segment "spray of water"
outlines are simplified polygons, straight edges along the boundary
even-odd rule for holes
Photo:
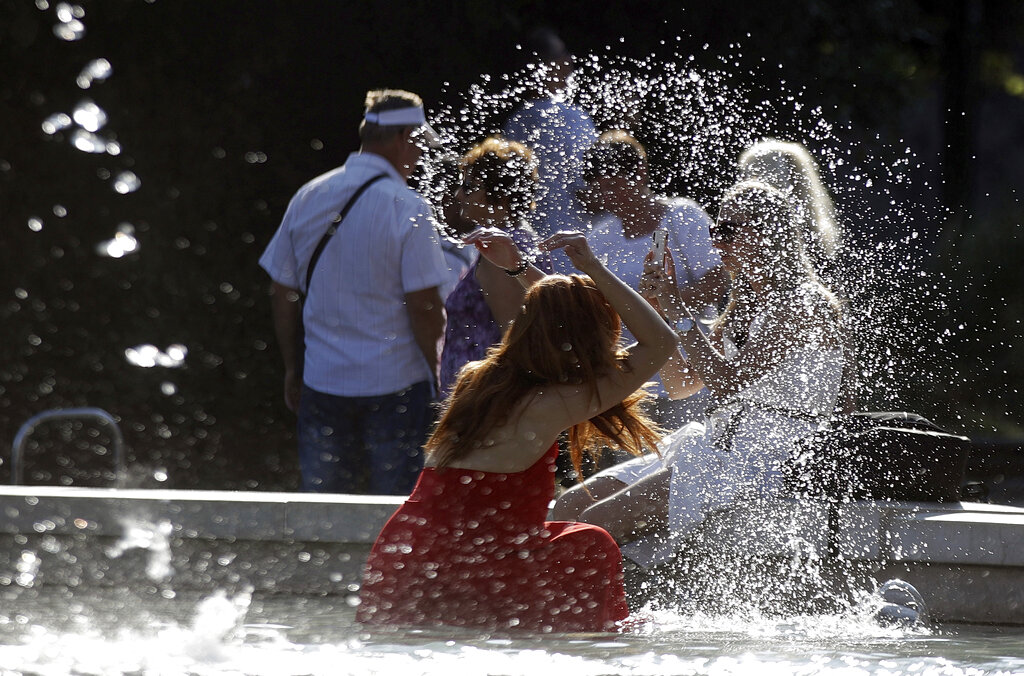
[[[107,550],[107,555],[112,558],[117,558],[130,549],[142,549],[148,552],[146,571],[147,577],[155,582],[168,579],[172,575],[170,537],[173,527],[169,521],[163,520],[156,524],[127,517],[122,519],[123,535],[116,543]]]
[[[828,111],[806,105],[800,92],[791,92],[781,81],[770,95],[758,94],[733,57],[722,58],[723,70],[697,68],[692,57],[636,59],[593,55],[581,59],[562,97],[590,113],[599,129],[625,128],[647,146],[651,185],[656,191],[692,197],[715,215],[724,190],[738,180],[737,159],[742,151],[764,138],[778,138],[806,145],[821,169],[823,180],[836,205],[838,223],[844,235],[834,261],[819,274],[844,302],[844,328],[856,350],[856,368],[849,384],[859,410],[907,410],[907,402],[922,399],[920,390],[936,383],[936,371],[948,372],[951,358],[942,341],[960,329],[948,326],[942,335],[935,334],[928,319],[945,311],[948,294],[942,279],[929,272],[927,260],[940,210],[908,199],[908,187],[924,170],[911,149],[889,146],[830,119]],[[714,533],[714,523],[688,542],[692,550],[658,581],[660,607],[691,614],[711,610],[726,617],[799,614],[809,612],[857,613],[843,581],[853,574],[800,534],[796,524],[770,523],[762,527],[772,531],[773,551],[758,551],[758,538],[742,538],[739,546],[722,548],[730,533]],[[502,123],[531,90],[528,74],[497,77],[485,76],[452,103],[434,112],[432,122],[446,137],[446,147],[462,151],[485,136],[500,132]],[[438,204],[447,189],[442,162],[427,160],[421,187]]]

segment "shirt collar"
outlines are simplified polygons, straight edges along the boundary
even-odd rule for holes
[[[356,151],[349,154],[346,165],[362,167],[373,170],[382,170],[392,177],[400,181],[405,185],[405,180],[393,165],[387,159],[380,155],[372,152],[362,151]]]

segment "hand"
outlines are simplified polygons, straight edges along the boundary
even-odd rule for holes
[[[682,304],[676,280],[674,261],[670,251],[666,249],[663,261],[655,261],[653,252],[648,253],[644,262],[644,270],[639,283],[638,292],[656,309],[671,320],[675,320],[685,309]]]
[[[464,237],[463,242],[474,245],[479,252],[481,256],[495,265],[506,270],[514,270],[520,267],[525,258],[509,234],[497,228],[478,228]]]
[[[540,245],[541,250],[550,251],[562,248],[577,269],[586,274],[596,266],[602,265],[591,250],[584,234],[577,231],[560,231],[543,241]]]

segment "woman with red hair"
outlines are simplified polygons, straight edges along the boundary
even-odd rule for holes
[[[364,576],[358,619],[364,623],[410,625],[447,624],[491,629],[548,632],[611,631],[628,615],[619,548],[605,530],[588,524],[545,521],[553,496],[557,436],[569,429],[571,457],[578,468],[583,452],[613,444],[636,454],[658,442],[658,434],[638,406],[648,395],[641,389],[674,350],[675,336],[655,310],[597,260],[581,233],[558,233],[541,244],[543,250],[563,249],[583,276],[546,276],[524,258],[506,232],[485,228],[466,237],[486,258],[528,287],[522,308],[499,343],[482,361],[471,362],[461,371],[436,428],[425,446],[427,462],[412,495],[383,528],[370,554]],[[626,349],[619,348],[620,317],[638,341]]]

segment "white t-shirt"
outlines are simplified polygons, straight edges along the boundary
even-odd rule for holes
[[[404,301],[405,294],[444,285],[451,275],[438,241],[437,226],[427,201],[410,187],[387,160],[373,153],[352,153],[345,164],[308,182],[293,196],[279,228],[259,261],[274,281],[286,287],[304,290],[307,265],[319,240],[342,207],[363,183],[379,173],[387,175],[361,195],[324,249],[312,277],[303,312],[306,345],[304,383],[316,391],[339,396],[373,396],[397,392],[417,382],[432,379],[432,372],[415,341]]]
[[[691,285],[712,269],[721,265],[720,255],[711,242],[709,231],[711,220],[705,211],[694,201],[683,198],[673,198],[668,201],[668,210],[658,227],[668,231],[667,245],[671,251],[676,268],[677,280],[681,287]],[[602,212],[595,217],[588,242],[599,259],[617,276],[632,288],[637,288],[643,271],[643,262],[652,245],[652,239],[649,234],[634,238],[627,237],[623,231],[621,220],[611,213]]]
[[[671,198],[668,202],[669,209],[658,226],[668,232],[667,244],[675,262],[677,281],[682,289],[693,284],[711,270],[721,265],[720,255],[711,242],[709,231],[711,220],[707,213],[694,201],[683,198]],[[594,254],[621,280],[634,289],[638,288],[644,260],[652,245],[651,234],[631,238],[624,235],[621,220],[609,212],[602,212],[595,217],[588,241]],[[693,309],[701,312],[705,318],[712,318],[717,312],[716,307]],[[628,342],[635,340],[623,326],[623,337]],[[657,378],[659,385],[658,395],[665,396],[665,392]]]

